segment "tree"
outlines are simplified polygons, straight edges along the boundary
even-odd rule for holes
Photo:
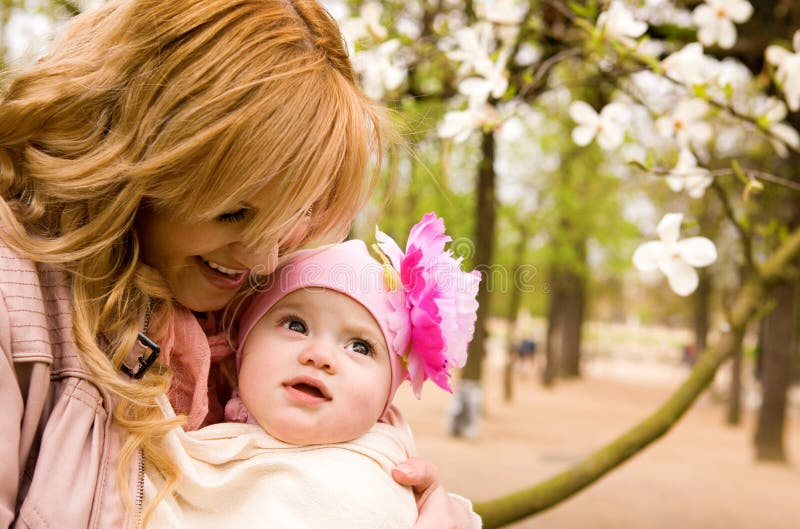
[[[759,352],[763,357],[763,369],[761,375],[763,391],[763,399],[758,419],[758,425],[755,437],[756,451],[758,459],[785,461],[784,438],[784,422],[786,411],[787,393],[791,368],[791,353],[794,342],[793,329],[796,306],[796,280],[778,282],[771,293],[775,300],[775,307],[764,319],[763,350]]]

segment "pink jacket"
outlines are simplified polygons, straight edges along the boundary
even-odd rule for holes
[[[136,522],[127,515],[117,485],[117,459],[120,443],[119,427],[114,426],[110,412],[110,396],[92,383],[90,375],[79,359],[72,330],[71,297],[65,275],[49,265],[37,264],[18,256],[0,239],[0,382],[0,514],[0,529],[9,528],[75,529],[96,528],[132,529]],[[137,472],[132,470],[132,488],[136,482]]]

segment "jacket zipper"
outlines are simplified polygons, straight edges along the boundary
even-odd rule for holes
[[[145,470],[145,461],[143,451],[139,448],[138,471],[136,488],[135,503],[136,513],[135,528],[140,529],[142,525],[143,517],[144,484]]]

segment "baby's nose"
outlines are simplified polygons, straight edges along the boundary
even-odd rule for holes
[[[299,358],[301,364],[306,365],[320,369],[332,374],[336,372],[335,357],[332,346],[325,340],[317,339],[312,341],[302,351]]]

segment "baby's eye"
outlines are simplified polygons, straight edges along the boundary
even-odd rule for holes
[[[366,355],[370,355],[373,353],[373,349],[371,345],[365,341],[359,340],[354,340],[349,346],[351,350],[359,354]]]
[[[307,329],[305,324],[301,321],[297,319],[291,318],[283,322],[282,326],[287,329],[291,331],[303,334],[307,334]]]

